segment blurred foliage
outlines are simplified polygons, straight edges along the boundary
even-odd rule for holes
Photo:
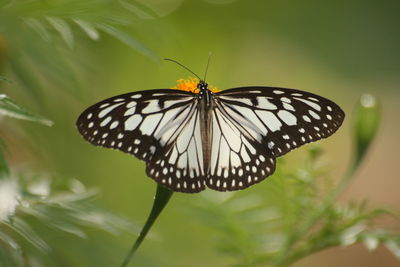
[[[367,2],[359,0],[328,2],[312,0],[306,2],[215,0],[192,1],[176,0],[55,0],[45,1],[23,0],[0,0],[0,143],[0,266],[114,266],[120,263],[136,231],[134,225],[100,208],[99,203],[118,213],[122,212],[137,220],[147,212],[149,195],[155,185],[144,177],[143,164],[114,152],[99,151],[82,142],[74,127],[74,122],[81,109],[104,97],[131,89],[168,87],[183,73],[180,68],[164,66],[160,72],[159,57],[171,57],[182,61],[196,71],[204,65],[206,56],[210,50],[215,56],[210,67],[210,80],[220,88],[253,84],[266,84],[309,89],[336,100],[347,109],[353,106],[353,98],[368,90],[380,98],[398,85],[399,57],[398,13],[399,1]],[[392,214],[388,209],[372,208],[366,200],[338,205],[337,198],[348,186],[368,149],[380,123],[380,104],[372,95],[364,95],[353,119],[355,155],[349,160],[345,157],[350,146],[343,138],[347,126],[325,144],[344,161],[352,160],[347,172],[337,185],[332,182],[333,171],[322,165],[328,156],[316,148],[310,150],[300,167],[294,168],[290,162],[280,159],[277,173],[263,183],[244,191],[233,193],[206,192],[194,195],[175,194],[165,212],[134,259],[134,266],[287,266],[306,256],[326,248],[362,243],[371,251],[381,244],[399,256],[399,232],[381,227],[374,220]],[[51,125],[50,121],[27,110],[42,114],[56,123],[50,128],[30,123],[18,124],[4,116]],[[104,192],[101,198],[77,180],[63,178],[76,176],[87,184],[97,184]],[[81,93],[88,97],[79,103]],[[386,177],[385,170],[380,170],[380,176]],[[125,235],[110,236],[101,232]],[[393,156],[385,152],[388,161]]]
[[[98,195],[96,190],[86,188],[80,181],[73,179],[57,181],[55,177],[47,177],[47,175],[31,175],[27,173],[16,174],[11,172],[3,152],[3,142],[0,138],[1,143],[0,152],[0,266],[46,266],[51,263],[56,264],[61,260],[66,263],[72,263],[71,259],[63,251],[63,247],[48,244],[46,237],[50,231],[61,232],[66,235],[73,235],[80,238],[87,238],[86,230],[93,229],[102,230],[115,235],[125,232],[135,232],[136,228],[132,223],[100,208],[93,204],[92,199]],[[0,115],[18,119],[34,121],[49,126],[53,125],[51,121],[37,116],[25,110],[5,95],[0,95]],[[57,255],[58,259],[48,256],[49,252]],[[76,248],[82,243],[76,242]]]
[[[388,230],[373,224],[375,220],[385,215],[393,215],[391,211],[381,208],[368,209],[366,200],[342,205],[336,202],[338,196],[345,190],[361,163],[378,130],[380,118],[379,104],[373,95],[362,95],[356,106],[354,122],[354,147],[353,159],[342,179],[335,186],[331,183],[329,174],[317,164],[323,152],[316,146],[311,148],[307,157],[298,170],[290,171],[279,158],[278,168],[265,191],[248,194],[241,194],[237,192],[226,193],[207,191],[198,198],[191,198],[189,208],[190,216],[195,216],[206,225],[215,229],[215,235],[219,237],[217,250],[235,258],[237,263],[232,266],[270,266],[281,267],[288,266],[300,259],[324,249],[337,246],[347,246],[357,243],[364,243],[369,250],[373,251],[382,243],[396,256],[400,256],[400,232]],[[152,210],[144,227],[122,266],[126,266],[156,219],[170,199],[172,191],[158,186]],[[267,208],[264,203],[270,203]]]
[[[327,248],[338,246],[347,246],[357,243],[363,243],[369,251],[373,251],[381,244],[386,246],[400,261],[400,232],[383,228],[376,224],[376,219],[386,216],[395,216],[392,211],[382,208],[369,208],[366,201],[352,202],[345,204],[340,204],[336,201],[338,196],[345,190],[361,163],[378,129],[380,119],[379,104],[373,95],[362,95],[356,107],[354,122],[354,158],[347,171],[338,184],[332,184],[329,174],[319,162],[323,152],[316,146],[309,150],[308,156],[297,171],[286,167],[283,160],[278,161],[276,174],[271,178],[264,191],[248,194],[231,193],[223,195],[213,192],[209,192],[200,198],[191,201],[190,214],[197,217],[205,223],[216,229],[215,234],[218,238],[218,250],[236,259],[234,266],[274,266],[279,267],[288,266],[300,259]]]
[[[3,94],[0,94],[0,115],[4,116],[13,117],[19,119],[32,121],[37,122],[43,124],[47,126],[52,126],[53,122],[47,119],[45,119],[31,113],[23,108],[19,106],[11,99],[7,96]]]
[[[81,238],[88,238],[87,232],[95,229],[105,231],[114,235],[119,235],[126,232],[131,233],[136,232],[137,227],[127,220],[99,208],[92,203],[92,199],[97,196],[97,191],[88,189],[76,179],[64,180],[56,186],[55,177],[50,178],[42,175],[30,176],[26,174],[19,174],[18,177],[14,176],[0,179],[0,266],[47,266],[61,261],[66,265],[71,264],[75,261],[66,252],[62,241],[54,244],[54,240],[47,238],[53,232],[64,235],[71,235]],[[79,250],[79,246],[83,249],[87,250],[79,240],[75,240],[75,249]],[[87,259],[90,263],[93,259]],[[58,259],[53,256],[57,255]]]
[[[327,248],[338,246],[347,246],[357,243],[363,243],[371,251],[375,250],[381,243],[398,256],[400,251],[400,233],[381,228],[373,223],[376,219],[386,215],[393,216],[390,211],[380,208],[368,208],[367,201],[340,204],[330,200],[330,192],[335,191],[324,168],[318,167],[318,158],[313,157],[311,150],[308,157],[302,164],[306,167],[295,170],[288,170],[283,162],[278,162],[278,173],[270,179],[264,190],[247,194],[233,193],[222,195],[211,191],[190,202],[189,213],[213,229],[212,233],[215,237],[218,251],[234,259],[234,266],[288,266],[300,259]]]
[[[294,171],[286,167],[284,160],[278,160],[276,174],[271,178],[264,191],[253,192],[249,194],[231,193],[224,195],[209,191],[200,198],[191,201],[190,214],[197,217],[205,223],[216,229],[215,234],[218,238],[218,250],[234,258],[237,263],[232,266],[274,266],[279,267],[288,266],[300,259],[327,248],[338,246],[349,246],[355,243],[363,243],[369,251],[373,251],[381,244],[386,246],[400,261],[400,232],[393,230],[382,228],[374,222],[384,216],[398,216],[393,212],[384,208],[368,208],[367,200],[345,204],[339,204],[336,199],[346,188],[360,165],[378,129],[380,119],[379,104],[373,95],[362,95],[356,106],[354,125],[354,146],[353,161],[349,166],[348,170],[337,184],[332,184],[330,175],[320,163],[322,152],[318,146],[312,147],[300,168]]]
[[[9,76],[18,81],[26,87],[27,91],[33,91],[37,98],[39,93],[37,90],[41,89],[50,82],[54,83],[59,87],[72,93],[80,87],[79,78],[81,77],[80,73],[86,69],[82,68],[84,63],[74,49],[76,45],[76,39],[84,40],[84,35],[90,40],[98,41],[102,33],[112,36],[140,53],[156,61],[158,57],[137,39],[123,30],[127,25],[134,26],[139,18],[145,16],[151,17],[156,16],[152,10],[143,5],[126,1],[92,0],[68,0],[36,1],[28,0],[16,1],[10,0],[0,3],[0,65],[2,65],[2,57],[7,58],[8,69],[13,73]]]

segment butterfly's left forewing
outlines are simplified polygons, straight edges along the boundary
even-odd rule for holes
[[[77,120],[77,126],[79,131],[87,141],[95,145],[116,149],[129,153],[147,162],[147,174],[159,183],[175,191],[196,192],[203,190],[204,186],[199,182],[204,179],[200,163],[194,161],[201,157],[202,149],[198,144],[200,131],[199,127],[198,100],[194,93],[177,90],[161,89],[129,93],[113,97],[100,102],[86,109]]]

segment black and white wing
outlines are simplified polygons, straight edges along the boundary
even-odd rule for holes
[[[212,115],[212,137],[210,174],[207,180],[208,187],[221,191],[230,191],[244,188],[261,181],[270,175],[275,171],[275,158],[283,155],[291,150],[304,144],[328,137],[340,127],[345,116],[343,111],[336,104],[329,100],[311,93],[291,89],[264,87],[247,87],[230,89],[215,94],[213,99],[215,104]]]
[[[202,167],[203,159],[200,135],[200,122],[198,107],[198,99],[194,93],[178,90],[163,89],[129,93],[113,97],[100,102],[86,109],[77,120],[77,126],[79,131],[87,141],[95,145],[120,150],[135,156],[147,163],[146,173],[158,183],[174,191],[191,192],[197,192],[204,189],[204,172]]]
[[[246,188],[256,183],[260,182],[275,171],[275,158],[272,152],[262,145],[259,133],[254,131],[254,128],[248,120],[239,120],[234,116],[227,112],[221,102],[215,99],[215,106],[212,111],[211,122],[211,155],[209,175],[206,180],[207,186],[215,190],[222,191],[232,191]]]
[[[245,87],[241,88],[236,88],[220,92],[216,94],[221,109],[239,124],[246,126],[252,134],[256,141],[272,152],[272,156],[277,157],[281,156],[293,149],[307,143],[313,142],[331,135],[340,127],[344,119],[345,115],[341,108],[333,102],[325,98],[311,93],[293,89],[266,87]]]

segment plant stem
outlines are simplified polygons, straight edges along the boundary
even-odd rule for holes
[[[125,258],[120,267],[126,267],[129,263],[137,250],[140,246],[142,242],[151,228],[153,224],[164,208],[167,204],[173,193],[174,192],[162,186],[157,185],[157,189],[153,204],[152,209],[148,217],[146,222],[141,231],[138,237]]]

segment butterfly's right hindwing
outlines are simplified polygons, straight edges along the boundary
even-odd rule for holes
[[[246,188],[263,180],[275,171],[275,158],[270,150],[265,147],[256,139],[250,133],[251,129],[246,126],[246,121],[239,121],[225,112],[221,105],[218,103],[212,112],[211,137],[212,137],[211,150],[210,173],[206,181],[209,188],[220,191],[232,191]]]

